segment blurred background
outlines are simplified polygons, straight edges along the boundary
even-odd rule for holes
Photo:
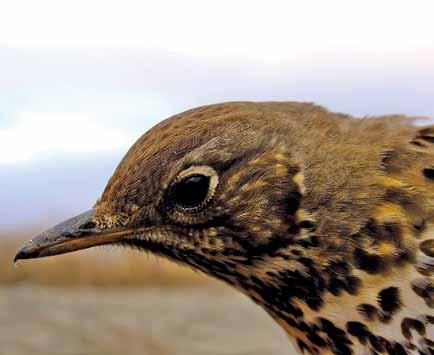
[[[282,331],[258,308],[245,298],[219,283],[163,260],[128,250],[104,248],[13,265],[11,261],[19,244],[53,224],[88,209],[97,199],[116,166],[129,147],[145,131],[164,118],[195,106],[225,101],[250,100],[294,100],[314,102],[336,111],[362,116],[396,113],[434,117],[434,30],[432,1],[252,1],[98,1],[8,0],[0,2],[0,354],[191,354],[265,354],[280,355],[293,353]]]

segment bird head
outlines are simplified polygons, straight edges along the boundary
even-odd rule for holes
[[[248,104],[235,104],[210,106],[186,112],[162,122],[143,135],[132,147],[119,165],[93,209],[58,225],[29,241],[17,254],[16,259],[34,258],[54,255],[106,244],[124,245],[151,252],[194,267],[244,290],[250,287],[250,278],[262,273],[272,272],[272,259],[288,254],[288,249],[299,230],[296,219],[301,197],[300,164],[283,139],[286,135],[281,126],[272,125],[278,115],[252,110]]]

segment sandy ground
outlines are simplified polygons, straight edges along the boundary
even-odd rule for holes
[[[0,354],[15,355],[79,354],[94,355],[110,354],[173,355],[282,355],[295,354],[282,330],[271,319],[267,314],[242,295],[235,292],[226,287],[216,287],[120,289],[87,288],[83,289],[62,289],[21,286],[20,287],[0,288]]]

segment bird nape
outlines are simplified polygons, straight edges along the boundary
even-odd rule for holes
[[[184,263],[226,282],[247,295],[266,310],[286,331],[303,354],[434,354],[434,226],[434,126],[416,127],[413,118],[392,116],[357,119],[341,114],[336,114],[311,104],[291,102],[234,102],[196,108],[163,121],[143,135],[132,147],[119,165],[93,209],[61,224],[26,243],[17,253],[16,259],[34,258],[59,254],[103,244],[119,244],[132,246]]]

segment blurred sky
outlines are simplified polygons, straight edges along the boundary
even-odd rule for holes
[[[9,0],[0,2],[0,230],[12,230],[35,226],[41,227],[89,208],[99,196],[108,178],[127,149],[142,133],[167,116],[195,106],[229,100],[294,100],[313,101],[334,110],[359,115],[398,113],[434,116],[434,2],[430,1],[336,1],[260,1],[116,1]]]

